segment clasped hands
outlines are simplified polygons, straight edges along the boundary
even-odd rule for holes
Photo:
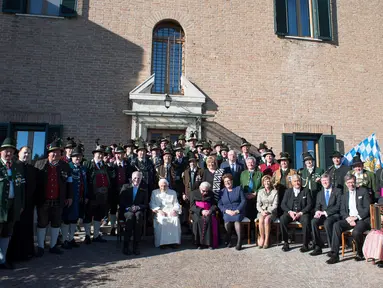
[[[346,220],[350,226],[356,226],[356,220],[359,219],[355,216],[350,216],[346,218]]]
[[[170,216],[174,217],[177,216],[177,212],[175,211],[174,210],[169,213],[167,213],[162,210],[157,210],[157,214],[158,214],[164,217]]]
[[[300,212],[289,211],[288,213],[289,215],[292,219],[294,221],[298,220],[303,214],[304,213]]]
[[[135,205],[133,205],[125,210],[127,210],[127,211],[135,213],[136,212],[140,209],[140,207]]]
[[[210,215],[211,213],[211,211],[209,210],[202,210],[201,214],[202,212],[202,216],[206,216],[206,217]]]
[[[325,216],[325,212],[323,211],[319,211],[319,210],[315,212],[314,218],[318,218],[318,219],[322,217],[320,216]]]
[[[231,216],[235,216],[236,215],[240,213],[238,212],[240,211],[236,210],[235,211],[227,209],[225,212],[227,214]]]

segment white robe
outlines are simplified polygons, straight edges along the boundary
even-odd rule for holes
[[[158,214],[155,214],[154,221],[154,226],[155,246],[158,247],[161,245],[177,244],[181,244],[181,227],[180,223],[179,216],[162,216]],[[161,210],[168,214],[174,211],[181,215],[182,209],[178,202],[176,191],[169,189],[165,192],[161,192],[157,189],[152,192],[151,198],[150,205],[151,210]]]

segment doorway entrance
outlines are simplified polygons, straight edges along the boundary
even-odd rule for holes
[[[153,140],[157,140],[165,137],[169,138],[172,144],[173,144],[178,141],[178,137],[183,134],[185,134],[185,130],[177,130],[159,129],[149,129],[147,130],[148,136],[148,141]]]

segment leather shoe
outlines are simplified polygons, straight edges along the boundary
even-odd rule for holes
[[[300,252],[303,253],[310,251],[309,250],[308,246],[304,245],[300,248]]]
[[[99,235],[99,236],[95,238],[93,236],[93,241],[91,242],[105,243],[108,241],[104,239],[103,239],[101,235]]]
[[[289,244],[288,243],[284,243],[283,248],[282,246],[282,251],[287,252],[290,250]]]
[[[70,242],[71,247],[75,248],[79,248],[81,246],[77,243],[76,242],[73,238]]]
[[[113,227],[110,232],[110,236],[116,236],[116,229],[117,228]]]
[[[309,254],[309,255],[314,256],[321,255],[322,253],[322,249],[317,247],[310,253]]]
[[[383,261],[378,261],[380,262],[376,262],[378,263],[376,264],[378,268],[383,268]]]
[[[331,258],[332,257],[336,254],[332,251],[329,251],[326,255]]]
[[[87,245],[91,244],[91,239],[89,235],[86,235],[85,240],[84,238],[84,243]]]
[[[71,243],[66,240],[66,242],[65,240],[62,246],[63,249],[72,249]]]
[[[44,248],[38,247],[37,248],[36,257],[42,257],[44,254]]]
[[[332,257],[325,262],[328,264],[334,264],[339,262],[339,256],[335,255],[332,255],[334,256],[330,256]]]
[[[57,245],[53,246],[55,247],[49,249],[49,252],[54,254],[58,254],[59,255],[64,253],[59,249]]]
[[[365,260],[364,256],[360,254],[357,254],[354,259],[356,261],[361,261]]]
[[[241,244],[237,244],[235,248],[237,251],[243,250],[242,249],[242,245]]]

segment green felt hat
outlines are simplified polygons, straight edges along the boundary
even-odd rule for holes
[[[16,140],[12,138],[6,138],[3,142],[0,148],[0,152],[1,151],[7,148],[14,148],[12,149],[16,150]]]

